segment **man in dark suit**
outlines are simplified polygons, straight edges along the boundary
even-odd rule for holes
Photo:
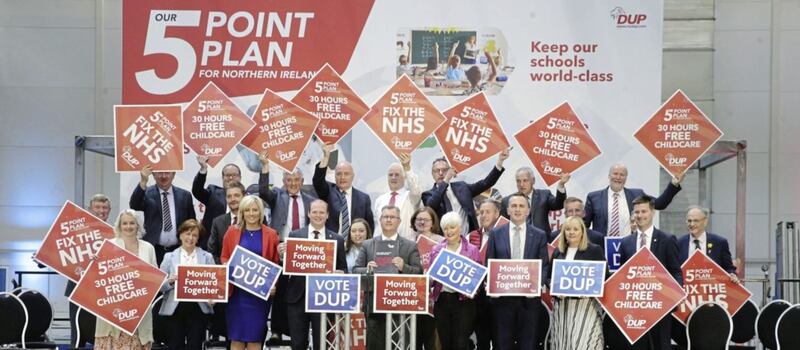
[[[487,296],[483,283],[474,297],[476,308],[476,315],[480,315],[483,317],[475,317],[474,331],[476,339],[476,350],[490,350],[494,337],[493,331],[492,308],[491,299]],[[499,201],[492,199],[484,199],[478,207],[480,228],[469,232],[468,239],[471,245],[481,248],[484,244],[488,244],[488,240],[491,231],[495,226],[499,218],[501,209]]]
[[[305,298],[306,276],[289,276],[285,299],[287,306],[289,325],[289,332],[291,339],[291,346],[293,350],[308,350],[308,343],[309,325],[312,330],[312,339],[313,349],[320,349],[320,313],[305,313]],[[328,207],[326,202],[317,199],[310,203],[308,215],[310,221],[308,227],[293,231],[289,234],[289,238],[296,238],[318,240],[336,240],[336,267],[337,273],[344,273],[347,269],[346,260],[344,252],[344,241],[342,237],[334,232],[325,228],[325,223],[328,217]],[[285,245],[281,252],[285,254]]]
[[[229,212],[218,216],[212,221],[212,227],[209,235],[208,244],[208,250],[212,255],[217,264],[221,264],[220,256],[225,233],[231,225],[238,223],[240,218],[237,218],[239,207],[239,203],[244,196],[245,190],[244,186],[239,181],[233,181],[228,183],[225,192],[225,198]]]
[[[576,197],[568,197],[564,202],[564,207],[565,217],[569,217],[576,216],[583,219],[585,213],[582,200]],[[605,235],[597,231],[587,228],[587,235],[591,243],[598,245],[601,247],[605,247]],[[552,242],[558,237],[560,230],[556,229],[551,232],[548,238],[548,242]]]
[[[555,197],[548,189],[534,189],[535,179],[533,171],[530,167],[523,167],[518,169],[515,176],[516,180],[517,192],[525,195],[529,198],[531,205],[531,210],[527,220],[528,224],[547,232],[552,230],[549,220],[549,211],[560,210],[564,207],[564,201],[567,195],[565,185],[570,180],[570,173],[563,173],[558,183]],[[509,195],[503,199],[501,206],[501,215],[508,217],[508,213],[504,210],[507,207]]]
[[[348,162],[340,162],[335,169],[335,183],[328,182],[325,178],[331,152],[336,146],[331,144],[325,144],[323,148],[323,155],[315,171],[312,181],[315,190],[319,198],[327,202],[329,206],[329,217],[326,223],[327,229],[337,232],[346,240],[349,236],[349,230],[352,220],[361,218],[368,222],[370,227],[374,227],[374,223],[370,197],[365,193],[352,187],[354,176],[353,166]]]
[[[457,175],[444,157],[434,160],[431,171],[435,184],[431,189],[422,193],[422,203],[426,206],[431,207],[441,218],[446,212],[454,211],[460,214],[462,218],[462,236],[478,228],[478,222],[473,198],[494,186],[504,171],[503,162],[509,155],[509,149],[500,152],[496,165],[484,179],[470,184],[463,181],[450,182]]]
[[[146,165],[140,172],[140,182],[135,188],[128,203],[131,209],[144,212],[144,222],[145,234],[143,239],[153,245],[155,249],[157,261],[159,265],[163,259],[164,254],[177,248],[180,244],[177,237],[177,227],[186,220],[196,218],[191,194],[187,191],[172,185],[176,172],[153,172],[150,165]],[[151,173],[155,180],[155,185],[147,187],[147,183]]]
[[[354,269],[354,273],[366,275],[368,283],[364,284],[365,293],[364,300],[371,301],[373,296],[372,285],[372,275],[378,267],[376,261],[376,247],[380,241],[395,241],[397,245],[397,255],[391,259],[391,263],[399,274],[422,274],[422,268],[419,253],[415,242],[401,237],[398,233],[398,228],[400,224],[400,209],[395,206],[385,206],[382,210],[379,218],[382,230],[382,234],[364,241],[357,257]],[[372,302],[364,302],[364,306],[367,324],[367,350],[381,350],[385,349],[386,314],[372,313]]]
[[[259,160],[263,166],[259,178],[259,197],[264,200],[271,209],[271,227],[277,231],[280,237],[280,241],[284,241],[290,232],[295,231],[307,225],[309,220],[306,214],[311,203],[315,198],[308,194],[301,192],[304,180],[301,170],[298,167],[293,173],[283,172],[283,188],[274,187],[270,189],[269,180],[269,159],[266,151],[259,154]]]
[[[226,164],[222,169],[222,173],[223,187],[218,186],[211,184],[204,188],[206,181],[208,169],[208,157],[198,155],[197,158],[200,168],[193,181],[192,188],[192,195],[205,206],[203,217],[201,222],[207,233],[211,232],[213,220],[219,216],[226,213],[227,205],[225,189],[232,181],[241,182],[241,170],[236,164]],[[209,234],[199,238],[198,246],[207,251],[207,243],[210,237]]]
[[[653,218],[655,214],[655,198],[645,195],[636,198],[633,202],[633,213],[637,226],[638,231],[622,239],[620,254],[623,265],[640,249],[647,247],[678,283],[683,283],[678,255],[677,239],[672,235],[656,229],[653,225]],[[671,349],[670,343],[671,335],[671,317],[665,317],[633,345],[633,349],[642,349],[665,350]]]
[[[624,187],[627,180],[628,172],[626,167],[621,164],[615,164],[610,168],[608,176],[610,184],[607,188],[591,192],[587,195],[584,220],[587,228],[591,228],[608,236],[626,236],[631,232],[628,224],[633,206],[633,199],[647,194],[641,189]],[[656,210],[663,210],[670,204],[673,198],[681,189],[680,184],[684,175],[674,177],[659,197],[655,199],[654,205]]]
[[[687,226],[689,233],[679,238],[677,243],[679,251],[679,262],[683,263],[697,250],[706,255],[719,265],[730,275],[731,280],[735,283],[740,283],[736,272],[736,268],[732,262],[728,241],[723,237],[706,231],[708,212],[704,209],[698,206],[690,206],[687,211],[686,218]]]
[[[524,194],[516,193],[509,197],[507,210],[511,223],[493,229],[489,235],[486,259],[541,259],[541,279],[543,287],[549,280],[550,266],[545,232],[528,224],[527,220],[530,210],[530,202]],[[536,348],[540,330],[539,325],[544,310],[539,297],[532,298],[522,297],[501,297],[492,299],[495,330],[495,345],[498,349],[505,350],[509,349],[532,350]]]

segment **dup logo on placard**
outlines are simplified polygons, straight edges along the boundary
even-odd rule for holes
[[[467,257],[442,249],[429,268],[428,273],[431,278],[461,293],[470,297],[474,296],[487,272],[486,267],[473,261]]]
[[[269,292],[276,282],[282,268],[278,265],[237,245],[228,263],[228,280],[234,285],[256,296],[265,300],[269,299]]]
[[[350,275],[315,274],[307,276],[306,285],[306,312],[319,313],[356,313],[360,312],[359,308],[360,302],[360,275]]]

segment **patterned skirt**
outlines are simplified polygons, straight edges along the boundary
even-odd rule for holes
[[[121,333],[116,337],[111,336],[97,337],[95,339],[94,349],[105,350],[149,350],[153,344],[149,343],[143,346],[136,332],[133,336],[128,335],[124,333]]]
[[[602,350],[604,346],[602,327],[602,309],[595,298],[566,298],[562,299],[554,298],[552,327],[550,337],[553,350]]]

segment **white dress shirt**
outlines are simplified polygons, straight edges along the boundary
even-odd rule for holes
[[[347,202],[349,218],[350,222],[348,223],[351,224],[352,222],[353,217],[352,206],[352,194],[353,188],[351,187],[344,192]],[[342,230],[343,225],[342,216],[342,212],[340,212],[339,215],[339,234],[343,237],[350,234],[349,233],[343,233]]]
[[[314,228],[312,225],[308,225],[308,239],[313,240],[315,240],[314,236],[315,236],[313,232],[315,231],[319,232],[319,238],[316,238],[316,240],[325,240],[325,229],[324,225],[321,229]]]
[[[705,231],[703,232],[702,232],[700,236],[696,238],[692,235],[690,234],[689,238],[689,243],[688,256],[692,255],[696,249],[694,242],[695,239],[698,239],[700,248],[699,251],[704,254],[706,254],[707,239],[707,235]]]
[[[289,233],[292,231],[293,213],[292,207],[294,199],[289,195],[288,209],[287,218],[286,224],[280,234],[281,239],[284,240],[288,237]],[[306,225],[306,217],[305,215],[306,211],[302,197],[302,196],[299,192],[296,199],[298,204],[299,222],[300,229],[301,228]]]
[[[168,231],[163,230],[164,225],[163,220],[163,211],[162,214],[162,226],[161,224],[162,231],[160,235],[159,241],[159,245],[166,247],[171,247],[179,244],[177,236],[177,231],[176,218],[174,194],[174,189],[172,186],[166,191],[165,191],[158,187],[159,193],[159,203],[162,203],[163,199],[163,193],[167,192],[167,197],[169,205],[172,230]]]
[[[517,258],[513,256],[514,246],[513,248],[514,236],[516,234],[515,227],[520,227],[519,233],[521,234],[520,242],[521,246],[520,248],[521,256],[520,258],[524,258],[524,251],[526,239],[526,224],[524,223],[521,225],[517,226],[513,223],[509,223],[509,246],[510,250],[509,251],[512,255],[512,259]]]
[[[624,190],[620,190],[619,192],[619,219],[620,231],[619,236],[623,237],[631,234],[630,219],[630,211],[628,207]],[[614,193],[609,187],[608,192],[608,202],[607,207],[608,226],[609,231],[612,225]]]
[[[645,244],[648,249],[651,249],[651,245],[653,237],[654,230],[654,226],[651,225],[649,228],[644,231],[645,237],[646,235],[646,240]],[[636,239],[637,245],[637,251],[642,248],[640,243],[641,237],[637,235]],[[643,234],[640,230],[639,235]]]
[[[198,265],[197,248],[196,248],[191,252],[193,253],[189,253],[182,247],[179,248],[180,254],[180,265]]]

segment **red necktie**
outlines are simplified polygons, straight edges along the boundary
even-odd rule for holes
[[[291,229],[292,231],[300,229],[299,209],[299,205],[297,199],[298,195],[292,195],[292,200],[293,198],[292,205],[292,225]]]
[[[398,192],[391,192],[391,197],[388,205],[391,206],[395,206],[396,199],[397,193]]]
[[[235,216],[233,216],[232,223],[232,225],[236,225],[237,223],[237,217]]]

